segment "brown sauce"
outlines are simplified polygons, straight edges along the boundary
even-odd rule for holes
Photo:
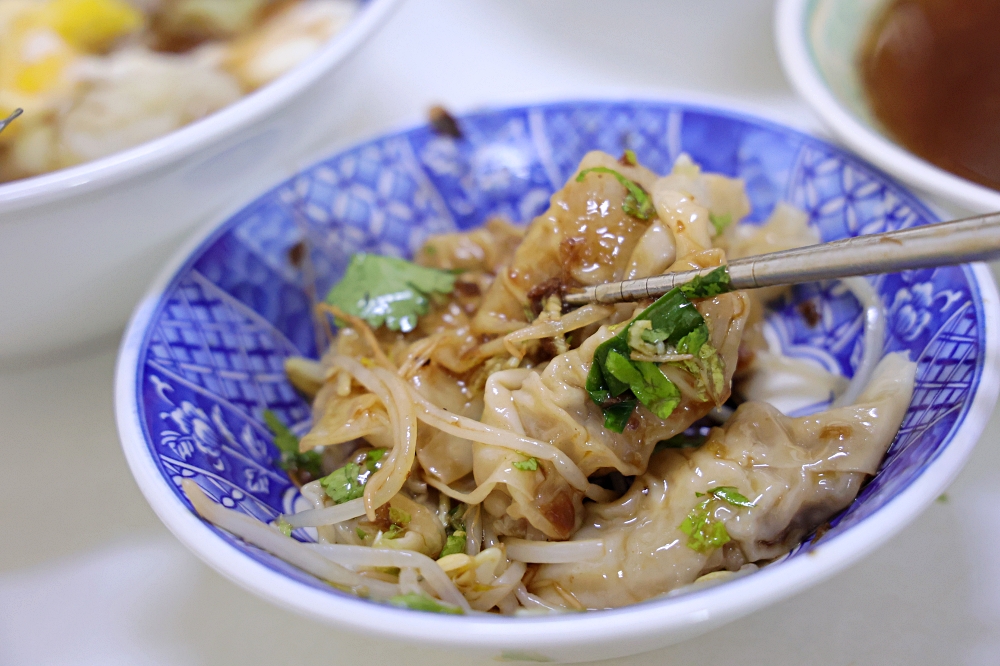
[[[1000,0],[893,0],[874,25],[861,51],[859,65],[862,83],[874,114],[896,140],[912,152],[951,172],[1000,191]]]

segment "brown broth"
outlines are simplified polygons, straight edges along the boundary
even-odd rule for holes
[[[1000,0],[893,0],[875,23],[861,51],[859,65],[862,82],[873,113],[896,140],[912,152],[953,173],[1000,191]]]

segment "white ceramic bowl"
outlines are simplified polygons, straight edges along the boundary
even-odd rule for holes
[[[246,197],[294,169],[297,161],[325,134],[323,115],[330,99],[344,92],[329,84],[327,75],[365,41],[386,19],[400,0],[367,0],[355,16],[318,54],[268,85],[212,115],[145,144],[68,169],[0,185],[0,349],[0,361],[25,360],[118,333],[158,267],[171,255],[189,231],[232,201]]]
[[[905,189],[845,151],[782,126],[735,111],[674,102],[591,101],[499,109],[460,117],[466,138],[457,142],[420,127],[364,142],[303,171],[207,229],[174,258],[139,305],[122,343],[116,375],[116,412],[123,449],[139,487],[167,528],[206,562],[239,585],[282,606],[346,630],[462,650],[464,655],[528,661],[586,661],[642,652],[692,637],[806,588],[851,564],[892,536],[940,494],[964,463],[991,413],[997,396],[1000,310],[990,272],[983,265],[942,268],[874,278],[872,282],[888,307],[886,351],[908,351],[919,366],[914,400],[879,473],[817,543],[803,544],[783,561],[720,586],[613,610],[548,617],[446,616],[398,609],[349,596],[199,520],[179,488],[185,478],[200,484],[213,499],[269,522],[302,499],[277,464],[278,455],[262,422],[263,409],[272,409],[287,423],[305,423],[311,410],[286,381],[281,365],[288,354],[317,354],[310,294],[325,293],[343,271],[353,251],[409,255],[428,234],[475,227],[496,213],[523,222],[540,213],[589,149],[617,154],[630,145],[649,168],[664,174],[682,150],[708,169],[744,178],[757,223],[782,199],[802,208],[823,240],[932,222],[936,216]],[[823,313],[821,330],[808,325],[793,305],[772,315],[783,332],[782,349],[789,355],[823,355],[843,374],[850,374],[864,316],[859,304],[828,286],[801,296],[816,299]],[[310,262],[291,265],[289,250],[308,246]]]
[[[974,212],[1000,212],[1000,192],[956,176],[913,154],[889,138],[868,110],[857,72],[856,61],[859,47],[871,21],[890,0],[778,0],[775,18],[775,31],[779,55],[786,74],[797,91],[842,142],[874,164],[907,183],[949,203]]]

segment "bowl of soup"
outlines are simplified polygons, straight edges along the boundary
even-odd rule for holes
[[[1000,79],[1000,51],[994,38],[1000,28],[1000,5],[984,0],[784,0],[778,3],[775,28],[779,54],[789,81],[840,141],[881,168],[948,204],[980,213],[1000,210]]]
[[[119,0],[6,0],[0,4],[0,118],[20,107],[24,112],[0,132],[0,310],[0,360],[35,358],[116,336],[153,273],[193,227],[231,201],[285,175],[330,132],[322,117],[340,91],[327,76],[385,22],[398,0],[166,0],[134,2]]]

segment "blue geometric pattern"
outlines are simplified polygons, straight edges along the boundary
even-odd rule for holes
[[[804,210],[824,241],[936,222],[925,206],[886,176],[835,147],[792,130],[734,112],[663,102],[578,102],[488,111],[461,117],[462,139],[439,136],[425,126],[372,140],[323,161],[268,192],[223,223],[191,256],[162,294],[142,344],[136,394],[149,448],[163,475],[186,504],[178,485],[183,477],[195,478],[214,499],[268,522],[301,500],[276,462],[278,454],[261,416],[269,408],[300,433],[309,429],[310,409],[285,380],[281,362],[291,354],[317,356],[322,338],[311,317],[311,305],[339,279],[351,254],[361,250],[408,257],[429,234],[473,228],[496,215],[524,223],[540,212],[587,151],[599,149],[615,155],[630,147],[652,170],[665,174],[680,151],[687,152],[706,170],[744,178],[753,208],[751,222],[764,221],[777,203],[784,200]],[[977,391],[985,354],[983,312],[976,284],[968,268],[952,267],[881,276],[871,280],[887,307],[886,351],[907,351],[918,363],[916,392],[902,427],[880,471],[852,506],[834,520],[825,541],[869,516],[910,484],[949,443]],[[770,321],[786,353],[821,359],[830,369],[851,377],[863,351],[861,307],[839,283],[800,285],[777,309]],[[270,568],[335,595],[340,593],[269,555],[218,532],[220,536]],[[803,301],[810,301],[820,317],[810,323],[801,315]],[[806,543],[789,556],[796,557],[810,548]]]

